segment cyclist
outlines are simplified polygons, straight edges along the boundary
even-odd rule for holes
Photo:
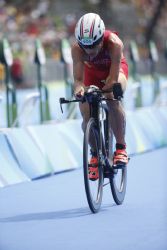
[[[113,93],[107,93],[105,97],[118,99],[118,96],[122,96],[126,88],[128,75],[128,66],[125,58],[123,54],[123,43],[116,33],[109,30],[105,30],[105,26],[103,21],[98,14],[92,13],[87,13],[81,17],[76,25],[75,34],[76,41],[72,47],[73,70],[74,80],[74,93],[76,97],[80,97],[84,95],[84,86],[95,85],[101,89],[105,90],[110,89],[116,83],[120,83],[121,89],[113,89]],[[128,156],[126,151],[125,132],[125,128],[126,120],[124,111],[121,102],[113,100],[114,101],[107,101],[109,110],[110,122],[116,141],[116,149],[113,156],[113,161],[114,165],[119,164],[128,164]],[[98,179],[98,172],[97,167],[98,163],[97,158],[92,149],[92,157],[89,164],[91,171],[89,171],[89,179]],[[84,130],[89,119],[89,107],[87,103],[80,103],[80,109],[83,119],[82,128]]]

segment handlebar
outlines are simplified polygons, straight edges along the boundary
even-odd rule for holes
[[[63,114],[62,104],[66,104],[74,102],[81,102],[83,103],[89,100],[87,99],[91,97],[97,98],[98,101],[109,100],[122,100],[120,99],[124,96],[118,96],[118,98],[117,99],[113,98],[107,98],[103,96],[103,94],[108,93],[113,93],[113,87],[109,88],[111,89],[106,90],[102,90],[97,87],[93,85],[88,86],[90,87],[85,87],[85,91],[84,96],[82,96],[79,98],[74,99],[72,100],[68,100],[64,98],[65,97],[59,99],[60,107]],[[122,86],[118,83],[120,85],[116,85],[116,90]]]
[[[82,98],[78,99],[68,100],[63,97],[64,98],[59,98],[59,101],[62,114],[63,113],[62,104],[66,104],[74,102],[82,102],[87,101],[83,99],[85,99],[84,95]]]
[[[60,104],[64,104],[74,102],[80,102],[80,100],[79,99],[69,100],[68,100],[64,98],[59,98],[59,100]]]

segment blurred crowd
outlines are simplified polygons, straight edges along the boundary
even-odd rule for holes
[[[78,9],[64,13],[60,13],[52,9],[54,5],[52,4],[58,2],[58,0],[42,0],[38,1],[34,0],[25,1],[17,0],[0,0],[0,41],[5,37],[9,40],[13,54],[14,59],[14,63],[12,66],[12,73],[14,82],[21,83],[23,80],[22,64],[25,64],[34,60],[35,48],[34,44],[36,39],[39,38],[43,44],[47,58],[51,58],[57,61],[61,59],[60,45],[63,38],[67,38],[71,43],[74,39],[74,30],[78,18],[83,14],[84,10]],[[158,6],[159,0],[111,0],[111,7],[115,4],[122,5],[130,4],[135,10],[138,21],[135,28],[136,36],[134,37],[129,36],[129,38],[123,37],[125,45],[128,47],[128,42],[132,39],[136,40],[140,44],[144,43],[144,36],[147,30],[148,25],[155,13]],[[160,17],[156,26],[156,34],[158,38],[157,43],[158,49],[162,52],[164,44],[166,40],[167,20],[166,10],[167,12],[167,3],[163,9],[162,9]],[[94,3],[98,1],[89,0],[89,2]],[[60,0],[58,4],[64,4]],[[71,0],[71,4],[75,4]],[[163,43],[158,41],[163,41]]]
[[[51,1],[47,0],[36,1],[27,8],[25,7],[27,3],[22,1],[21,9],[11,1],[0,0],[0,39],[6,37],[9,39],[14,55],[18,55],[32,60],[32,52],[34,48],[34,41],[37,37],[40,38],[45,48],[46,54],[48,56],[59,60],[60,55],[59,54],[60,42],[63,38],[68,37],[69,39],[73,39],[73,35],[74,29],[76,22],[76,12],[69,14],[64,17],[62,14],[58,15],[51,15],[50,9],[51,7],[50,5]],[[149,21],[152,17],[159,1],[155,0],[130,0],[125,2],[131,2],[136,8],[139,18],[139,26],[137,30],[142,33],[144,32]],[[167,30],[167,21],[166,8],[162,12],[161,17],[158,22],[158,32],[162,34],[159,35],[165,36],[163,30]]]
[[[72,15],[67,15],[65,20],[61,20],[59,16],[51,17],[49,14],[49,1],[45,0],[33,5],[30,9],[23,9],[25,8],[18,9],[17,6],[11,4],[7,4],[4,0],[0,0],[0,39],[7,37],[11,45],[14,57],[21,57],[31,60],[34,54],[32,53],[34,49],[34,42],[36,38],[40,39],[45,48],[46,54],[48,56],[59,60],[59,49],[60,41],[64,38],[68,36],[68,33],[73,33],[74,29],[73,28],[76,22]]]
[[[167,1],[165,0],[132,0],[133,3],[136,7],[139,23],[139,24],[138,28],[140,32],[145,33],[148,31],[148,27],[153,18],[157,13],[160,2],[161,2],[162,7],[159,13],[159,17],[155,27],[154,30],[154,34],[155,34],[154,38],[160,50],[162,50],[165,44],[164,44],[166,40],[167,20],[167,14],[166,16],[167,8]],[[162,3],[163,1],[163,5]]]

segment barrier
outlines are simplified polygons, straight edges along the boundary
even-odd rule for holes
[[[0,187],[2,187],[8,185],[19,183],[25,181],[29,181],[29,179],[21,169],[15,157],[14,156],[12,151],[9,145],[5,134],[1,133],[0,134],[0,175]]]
[[[144,109],[139,110],[136,117],[136,121],[138,122],[139,126],[142,130],[143,134],[148,138],[151,143],[153,149],[156,148],[166,145],[167,145],[167,143],[166,130],[162,124],[163,124],[163,118],[160,114],[159,110],[156,109],[158,108],[149,108],[142,110]]]
[[[81,120],[67,120],[63,122],[52,124],[46,124],[35,126],[30,126],[23,128],[8,129],[1,131],[0,138],[0,151],[2,162],[0,166],[1,173],[0,178],[0,186],[3,186],[16,183],[30,179],[36,179],[48,175],[78,168],[82,166],[82,156],[83,148],[82,150],[83,134],[81,128]],[[130,155],[141,153],[158,148],[163,146],[167,146],[167,107],[150,107],[127,112],[127,129],[126,134],[127,150]]]
[[[128,112],[127,115],[126,135],[127,151],[129,155],[141,153],[149,150],[152,149],[152,145],[151,143],[143,132],[137,121],[136,116],[137,115],[133,112]]]
[[[27,133],[26,129],[22,128],[16,129],[18,128],[13,128],[15,129],[10,129],[6,130],[7,137],[10,145],[13,150],[13,152],[20,166],[20,167],[26,174],[30,179],[34,179],[51,174],[53,170],[50,163],[46,157],[41,153],[39,149],[34,142],[32,137]]]
[[[158,108],[154,107],[150,108],[142,108],[137,111],[130,114],[128,114],[127,121],[127,134],[126,132],[127,143],[129,150],[129,154],[134,154],[141,153],[161,147],[166,146],[167,144],[167,130],[166,132],[167,121],[163,116],[163,114],[165,114],[167,119],[167,117],[166,113],[167,109],[167,108]],[[132,137],[133,138],[135,142],[132,142],[128,140]],[[132,147],[133,143],[135,145]]]
[[[138,107],[144,106],[148,106],[152,105],[153,100],[155,96],[155,88],[154,79],[150,76],[143,76],[139,80],[135,82],[133,78],[129,77],[127,89],[124,96],[124,105],[126,110],[134,110]],[[35,125],[40,123],[39,105],[39,99],[33,99],[38,96],[40,92],[36,89],[23,89],[17,90],[17,94],[18,112],[19,116],[14,122],[16,125],[16,120],[20,127],[31,124]],[[47,83],[49,98],[50,115],[52,120],[62,121],[66,119],[71,110],[71,117],[75,117],[79,118],[80,114],[77,103],[75,109],[71,108],[73,109],[69,110],[66,104],[63,108],[64,112],[62,115],[60,108],[59,102],[59,98],[66,96],[66,92],[65,83],[62,81],[53,82]],[[167,76],[159,76],[159,85],[160,93],[156,99],[156,103],[162,105],[167,104],[167,93],[166,89],[167,83]],[[0,103],[0,127],[7,127],[7,123],[5,121],[7,120],[5,107],[6,105],[6,94],[2,91],[1,95],[3,99]],[[30,99],[27,104],[27,98]],[[34,98],[29,98],[33,96]]]
[[[45,154],[48,158],[55,173],[67,170],[76,168],[80,166],[81,166],[81,162],[82,156],[81,157],[82,152],[82,148],[80,151],[80,146],[77,142],[77,140],[73,132],[70,127],[72,127],[72,123],[75,129],[76,128],[80,126],[77,126],[78,122],[74,121],[64,121],[66,122],[54,125],[51,125],[33,126],[30,126],[27,128],[30,134],[40,149],[41,152],[45,152]],[[72,134],[73,138],[70,136]],[[82,139],[80,135],[81,140],[82,142]],[[81,130],[80,133],[81,135]]]

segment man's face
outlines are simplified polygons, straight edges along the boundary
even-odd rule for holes
[[[93,58],[97,56],[101,49],[103,45],[103,41],[102,40],[99,44],[91,48],[83,48],[86,54]]]

